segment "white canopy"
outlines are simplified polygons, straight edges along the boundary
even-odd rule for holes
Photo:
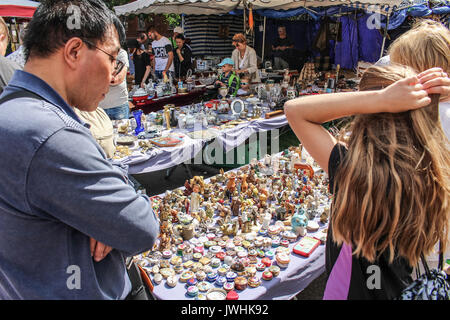
[[[164,13],[189,14],[224,14],[236,9],[243,9],[242,0],[139,0],[128,4],[114,7],[114,9],[117,15],[123,15],[138,14],[142,13],[147,14],[151,13],[158,14]],[[286,10],[301,7],[323,7],[340,5],[355,6],[360,6],[377,5],[391,8],[407,6],[419,2],[423,2],[423,0],[360,0],[356,1],[352,0],[246,0],[246,2],[252,4],[254,9],[263,9]]]

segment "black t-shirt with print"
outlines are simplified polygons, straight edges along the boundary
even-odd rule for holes
[[[389,252],[385,252],[379,256],[378,260],[372,263],[362,257],[358,258],[354,255],[352,257],[352,265],[350,285],[348,293],[347,299],[352,300],[380,300],[393,299],[400,296],[401,291],[412,282],[411,275],[413,271],[406,260],[400,257],[395,257],[393,263],[389,265]],[[328,167],[330,192],[333,192],[334,184],[337,183],[336,189],[337,191],[339,182],[335,180],[336,173],[341,163],[349,151],[346,147],[338,143],[331,152]],[[340,254],[341,246],[337,246],[333,239],[331,223],[331,216],[328,229],[326,248],[326,270],[329,275]],[[373,282],[369,278],[375,273],[369,267],[373,265],[378,266],[380,271],[380,289],[369,289],[368,283]]]

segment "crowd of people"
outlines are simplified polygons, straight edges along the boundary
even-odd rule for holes
[[[23,37],[24,67],[4,57],[9,35],[5,24],[0,20],[0,83],[3,91],[0,98],[0,208],[0,299],[144,299],[148,296],[133,274],[133,265],[128,258],[152,248],[161,228],[148,196],[135,192],[125,167],[111,161],[107,146],[100,144],[89,121],[90,117],[128,118],[126,75],[129,66],[124,29],[118,18],[100,0],[82,0],[80,29],[67,28],[68,7],[81,0],[41,2]],[[429,257],[437,246],[441,254],[447,250],[450,206],[449,102],[450,96],[450,31],[438,23],[424,22],[402,36],[389,49],[389,66],[372,66],[363,74],[358,92],[325,94],[293,99],[285,104],[285,113],[291,127],[305,148],[329,176],[333,202],[326,246],[326,264],[328,277],[323,299],[391,299],[400,297],[404,289],[413,282],[412,273],[422,256]],[[135,41],[126,43],[134,66],[137,85],[144,85],[153,71],[156,78],[183,77],[189,68],[191,52],[181,31],[171,41],[152,26]],[[254,49],[248,46],[243,34],[233,36],[234,53],[219,64],[224,69],[216,85],[229,87],[229,94],[234,95],[240,83],[240,75],[248,81],[259,82]],[[354,115],[349,127],[336,137],[322,127],[324,122]],[[381,269],[380,288],[367,287],[368,269],[371,265]],[[291,46],[280,29],[280,40],[274,49],[282,51]],[[152,40],[151,51],[147,45],[148,38]]]

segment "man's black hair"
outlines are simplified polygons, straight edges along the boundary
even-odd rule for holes
[[[130,49],[135,49],[140,48],[141,45],[140,44],[136,39],[131,39],[127,41],[127,47]]]
[[[43,0],[37,9],[32,19],[28,25],[24,41],[24,49],[26,60],[31,55],[35,55],[41,57],[46,57],[54,53],[72,38],[77,37],[95,43],[104,41],[106,32],[110,26],[114,24],[117,28],[117,21],[121,24],[119,20],[115,21],[114,15],[106,6],[103,1],[97,0]],[[125,31],[120,31],[118,27],[117,31],[119,35],[119,41],[123,44]],[[87,42],[87,47],[91,47]]]
[[[175,39],[178,39],[185,40],[185,38],[183,34],[177,34],[179,35],[175,36]]]
[[[154,30],[157,31],[156,27],[153,25],[151,25],[146,28],[146,32],[148,35],[149,32]]]
[[[147,34],[144,32],[139,32],[138,34],[138,38],[141,40],[143,40],[147,38]]]

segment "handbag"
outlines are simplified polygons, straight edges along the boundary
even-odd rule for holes
[[[446,273],[442,271],[443,267],[443,254],[441,249],[440,251],[438,268],[436,269],[430,270],[422,253],[421,259],[425,272],[421,275],[419,275],[418,266],[416,269],[417,279],[414,281],[407,287],[403,290],[397,300],[450,300],[450,285],[447,279]]]
[[[126,298],[126,300],[156,300],[156,298],[153,294],[153,286],[148,276],[144,270],[135,262],[132,259],[128,258],[127,265],[127,270],[130,280],[132,287],[130,294]]]

